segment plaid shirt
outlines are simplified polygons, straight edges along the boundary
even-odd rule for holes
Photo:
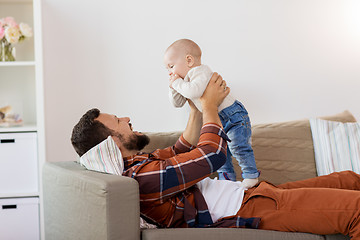
[[[196,183],[209,176],[224,164],[226,160],[226,151],[228,138],[221,127],[216,124],[206,124],[202,127],[199,141],[196,147],[191,145],[181,136],[174,146],[163,149],[159,149],[149,154],[141,154],[128,157],[124,159],[125,170],[123,175],[136,179],[139,183],[140,195],[140,208],[141,214],[144,218],[153,222],[162,227],[249,227],[256,228],[259,222],[258,218],[243,219],[238,216],[228,217],[213,223],[204,198],[200,191],[196,186]]]

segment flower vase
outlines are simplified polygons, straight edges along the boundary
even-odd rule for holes
[[[0,61],[15,61],[15,50],[14,46],[9,43],[7,43],[3,41],[1,41],[0,52]]]

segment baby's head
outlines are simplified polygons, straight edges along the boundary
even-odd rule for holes
[[[180,39],[171,44],[167,49],[164,56],[164,61],[165,65],[168,70],[170,75],[176,74],[183,78],[184,78],[190,69],[197,66],[201,66],[201,55],[202,53],[200,47],[196,43],[191,40],[187,39]]]

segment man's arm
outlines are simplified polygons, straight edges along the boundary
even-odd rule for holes
[[[217,111],[217,107],[229,92],[229,89],[224,90],[225,83],[218,74],[214,74],[201,100],[204,108],[204,124],[201,129],[201,133],[199,141],[196,148],[189,152],[181,153],[169,158],[164,159],[163,150],[156,150],[153,154],[156,158],[138,166],[135,166],[131,174],[139,182],[140,188],[140,195],[141,201],[150,201],[159,200],[160,202],[169,197],[192,186],[214,172],[224,164],[226,160],[226,141],[228,138],[222,129],[220,120]],[[188,130],[197,125],[196,117],[190,121]],[[179,140],[186,140],[183,136]]]
[[[186,127],[183,133],[175,144],[176,145],[163,149],[159,149],[155,150],[152,154],[163,159],[164,158],[170,158],[175,156],[175,155],[188,152],[195,148],[198,142],[202,125],[202,115],[200,111],[199,111],[191,100],[187,100],[189,104],[190,108],[190,112],[188,122]]]
[[[188,100],[188,102],[190,107],[190,111],[189,118],[185,131],[183,132],[183,136],[186,141],[195,147],[198,142],[202,125],[202,113],[195,107],[194,103],[190,100]]]

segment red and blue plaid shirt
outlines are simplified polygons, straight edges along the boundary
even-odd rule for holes
[[[199,141],[196,147],[189,144],[182,135],[174,146],[163,149],[159,149],[149,154],[141,154],[128,157],[124,159],[125,170],[123,175],[136,179],[139,183],[140,195],[140,208],[141,214],[145,219],[150,220],[161,227],[249,227],[256,228],[259,222],[259,218],[253,218],[245,219],[238,216],[228,217],[213,223],[204,198],[199,189],[197,188],[196,183],[209,176],[224,164],[226,160],[227,136],[223,130],[219,125],[210,123],[203,126],[201,132]]]

